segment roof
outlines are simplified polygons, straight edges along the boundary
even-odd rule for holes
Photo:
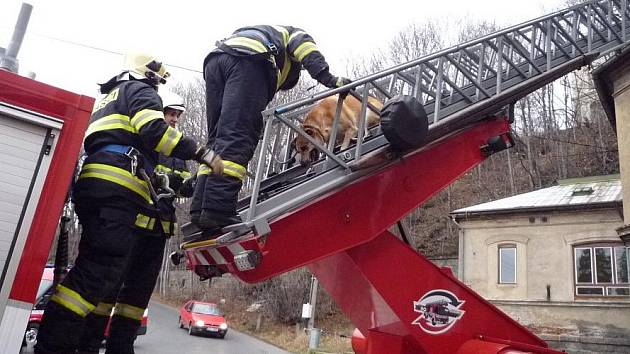
[[[485,214],[508,213],[541,210],[575,209],[577,207],[608,207],[614,204],[622,204],[622,190],[619,175],[610,175],[558,181],[558,185],[551,187],[498,200],[456,210],[450,213],[456,215]]]

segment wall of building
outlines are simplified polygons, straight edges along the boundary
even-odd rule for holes
[[[559,338],[574,338],[573,343],[591,343],[594,338],[609,337],[611,345],[621,345],[624,352],[630,352],[630,328],[630,298],[600,298],[576,299],[574,295],[573,245],[595,242],[620,242],[615,229],[623,224],[619,210],[609,209],[587,211],[538,213],[519,215],[494,216],[481,219],[460,220],[460,245],[459,276],[461,280],[521,323],[534,329],[537,333],[563,343]],[[516,284],[498,284],[498,249],[501,244],[515,244],[517,249],[517,269]],[[617,352],[600,348],[597,352]]]
[[[622,225],[621,217],[618,211],[610,209],[597,211],[566,213],[546,213],[526,215],[498,216],[491,218],[458,221],[462,230],[460,238],[460,278],[487,299],[494,300],[547,300],[547,285],[550,286],[550,301],[574,301],[573,274],[573,245],[590,242],[620,242],[615,229]],[[517,248],[517,284],[498,284],[498,247],[503,244],[515,244]]]

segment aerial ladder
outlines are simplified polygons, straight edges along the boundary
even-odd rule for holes
[[[449,272],[434,265],[388,230],[412,210],[493,154],[514,145],[509,129],[512,118],[509,108],[513,103],[547,84],[604,56],[611,55],[628,45],[628,0],[593,0],[556,12],[382,71],[357,80],[343,87],[318,93],[297,101],[263,111],[265,126],[257,157],[250,166],[255,172],[248,184],[249,194],[240,201],[244,233],[234,231],[214,240],[186,243],[180,248],[189,268],[205,279],[228,272],[248,283],[259,282],[306,265],[365,338],[353,348],[358,354],[411,353],[560,353],[547,348],[547,344],[478,295]],[[300,123],[306,113],[322,98],[349,91],[362,102],[361,117],[372,107],[367,101],[369,95],[389,99],[403,98],[421,103],[428,121],[428,134],[416,146],[401,148],[399,136],[392,140],[384,129],[374,128],[365,133],[365,119],[361,120],[355,144],[341,152],[335,145],[336,123],[328,146],[321,146],[301,128]],[[317,145],[321,158],[310,166],[288,166],[291,138],[300,135]],[[343,98],[339,98],[335,119],[338,123]],[[189,235],[198,231],[186,224],[182,230]]]

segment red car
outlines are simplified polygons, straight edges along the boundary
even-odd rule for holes
[[[23,345],[35,346],[39,326],[41,322],[44,310],[49,300],[53,293],[53,267],[46,267],[43,272],[41,281],[37,292],[35,304],[30,314],[29,319],[24,338]],[[138,335],[143,335],[147,333],[148,311],[145,310],[141,324],[141,325],[137,332]],[[105,332],[106,337],[108,335],[109,327],[109,322]]]
[[[189,334],[192,335],[198,333],[215,335],[223,339],[227,333],[228,325],[222,312],[221,312],[216,304],[191,300],[181,306],[179,311],[180,315],[178,320],[180,328],[188,328]]]

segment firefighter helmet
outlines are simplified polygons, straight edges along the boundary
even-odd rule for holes
[[[183,114],[186,111],[183,98],[176,94],[171,91],[163,89],[158,92],[162,100],[163,106],[164,109],[168,108],[173,109],[179,111]]]
[[[130,75],[136,79],[142,80],[147,79],[156,85],[166,83],[166,79],[171,75],[167,70],[165,65],[158,61],[157,61],[155,57],[149,55],[136,53],[130,53],[125,56],[124,65],[124,70],[128,71]]]

